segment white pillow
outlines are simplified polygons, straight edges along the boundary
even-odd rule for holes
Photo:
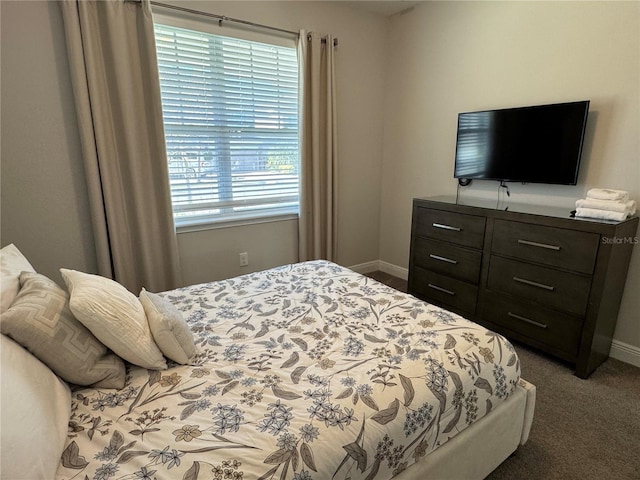
[[[166,361],[151,335],[144,309],[138,298],[117,282],[100,276],[66,269],[59,269],[69,291],[70,297],[69,305],[76,318],[83,324],[105,345],[118,355],[131,363],[145,368],[158,370],[167,368]]]
[[[0,478],[16,480],[49,480],[54,478],[66,440],[71,409],[71,395],[69,387],[41,362],[19,345],[4,335],[1,335],[0,383],[1,387],[1,433],[0,450],[2,457],[0,464]]]
[[[17,295],[20,289],[19,276],[22,271],[34,272],[36,271],[13,243],[4,247],[0,251],[0,313],[7,310]]]
[[[144,308],[154,340],[166,357],[180,364],[187,364],[197,354],[192,332],[178,309],[171,303],[155,293],[148,292],[143,288],[140,294],[140,300]]]

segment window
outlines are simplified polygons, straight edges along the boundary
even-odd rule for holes
[[[260,218],[298,213],[299,179],[298,118],[298,68],[295,48],[250,41],[157,23],[155,30],[172,202],[176,226]]]

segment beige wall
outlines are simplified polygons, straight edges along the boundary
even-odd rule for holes
[[[86,271],[95,271],[97,267],[90,221],[84,173],[80,159],[80,145],[70,83],[62,20],[57,4],[53,2],[20,2],[0,1],[1,37],[0,99],[1,105],[0,160],[1,164],[0,231],[2,244],[15,243],[37,270],[60,282],[59,267],[64,267]]]
[[[183,269],[183,281],[187,285],[228,278],[297,261],[297,219],[269,224],[257,224],[182,234],[178,235],[179,251]],[[239,267],[239,252],[247,252],[249,256],[249,266]]]
[[[573,202],[584,195],[587,189],[595,186],[627,189],[636,200],[640,199],[640,2],[425,2],[407,14],[393,17],[390,27],[383,168],[380,259],[405,268],[408,263],[411,205],[412,197],[456,193],[456,182],[453,177],[457,112],[587,99],[591,100],[590,116],[578,186],[512,185],[511,201],[558,205],[573,209]],[[615,339],[640,348],[640,247],[635,247]],[[476,181],[463,195],[496,195],[497,182]]]

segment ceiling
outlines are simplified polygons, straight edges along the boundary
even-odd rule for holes
[[[422,2],[418,1],[396,0],[378,1],[356,0],[354,1],[348,1],[342,2],[352,7],[385,16],[390,16],[408,9]]]

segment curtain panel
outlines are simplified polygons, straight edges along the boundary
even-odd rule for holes
[[[152,291],[163,291],[177,287],[181,283],[178,251],[171,203],[153,23],[149,0],[140,2],[63,0],[61,4],[87,182],[100,275],[114,279],[136,294],[144,287]]]
[[[334,58],[334,38],[330,35],[323,36],[317,33],[301,30],[298,41],[298,51],[300,74],[300,163],[301,167],[299,233],[299,261],[322,259],[335,261],[337,257],[337,207],[338,203],[337,164],[337,125]]]

